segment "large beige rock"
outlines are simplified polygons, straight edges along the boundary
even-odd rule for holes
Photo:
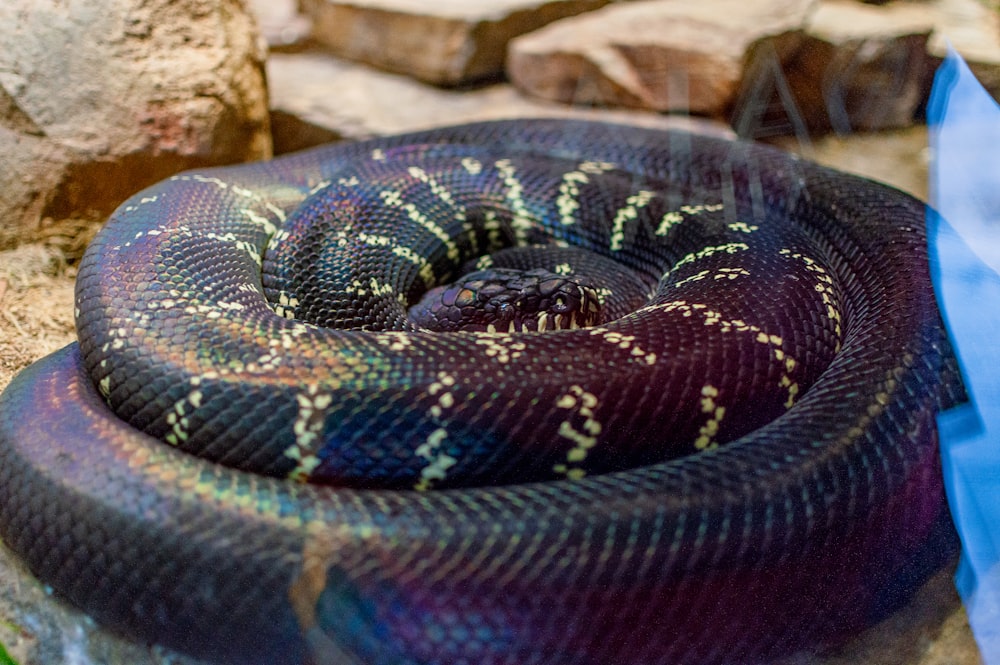
[[[34,237],[43,220],[103,216],[137,190],[182,168],[267,157],[270,151],[264,72],[264,46],[241,0],[109,0],[97,3],[86,0],[5,0],[0,3],[0,171],[0,248]]]
[[[617,4],[554,24],[512,41],[508,59],[508,76],[519,89],[540,98],[569,103],[604,106],[622,106],[663,111],[678,111],[718,117],[724,117],[735,99],[746,69],[763,43],[782,60],[794,52],[804,36],[801,29],[814,2],[810,0],[767,0],[751,3],[741,0],[649,0]]]
[[[656,128],[678,127],[733,137],[726,125],[684,116],[666,116],[627,110],[593,109],[569,106],[524,98],[509,84],[497,84],[463,92],[442,89],[327,55],[304,54],[272,54],[268,62],[268,79],[270,83],[275,152],[285,152],[339,139],[358,139],[417,130],[449,124],[506,118],[547,117],[573,117],[641,125]]]
[[[507,43],[512,38],[556,20],[600,7],[611,0],[441,0],[430,2],[423,0],[301,0],[302,9],[313,19],[313,37],[336,55],[414,77],[430,83],[450,86],[499,76],[502,72]]]
[[[927,0],[927,8],[934,20],[935,30],[930,40],[929,49],[935,66],[945,56],[949,42],[967,62],[971,70],[994,98],[1000,100],[1000,7],[995,0]]]
[[[909,126],[925,97],[925,82],[931,65],[927,53],[927,43],[934,26],[933,17],[921,3],[896,2],[881,6],[866,5],[852,0],[823,0],[810,18],[807,27],[807,39],[794,58],[786,63],[785,74],[795,102],[795,108],[786,108],[787,113],[799,113],[811,131],[833,130],[840,134]]]
[[[771,133],[772,128],[817,132],[834,131],[838,134],[905,127],[917,121],[928,97],[933,75],[949,43],[968,61],[971,69],[994,97],[1000,98],[1000,13],[979,0],[923,0],[919,2],[898,0],[877,7],[850,0],[822,0],[806,25],[807,37],[798,52],[781,67],[760,68],[753,81],[749,81],[734,111],[733,123],[741,135],[759,136]]]
[[[308,18],[299,12],[297,0],[248,0],[249,8],[255,17],[261,33],[266,40],[271,50],[293,50],[298,48],[306,41],[311,30],[311,23]]]

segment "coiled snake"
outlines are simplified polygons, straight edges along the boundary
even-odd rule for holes
[[[870,622],[925,572],[918,563],[951,535],[939,474],[934,414],[963,395],[929,283],[922,204],[902,193],[758,146],[693,135],[583,122],[528,120],[467,125],[308,151],[263,163],[180,174],[136,195],[118,209],[86,253],[77,281],[77,343],[32,366],[15,379],[0,401],[0,533],[39,578],[105,625],[215,661],[238,663],[747,663],[827,642]]]

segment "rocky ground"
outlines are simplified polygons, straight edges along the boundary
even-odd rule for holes
[[[0,389],[26,364],[73,339],[72,279],[81,250],[110,210],[132,192],[182,168],[255,159],[324,142],[497,117],[571,115],[764,139],[840,168],[889,182],[924,199],[927,195],[927,136],[921,120],[931,76],[948,38],[996,97],[1000,91],[1000,13],[986,0],[899,0],[878,6],[850,0],[655,0],[624,2],[601,0],[506,0],[478,4],[459,0],[302,0],[301,12],[286,2],[257,1],[250,16],[240,0],[108,1],[98,10],[84,0],[10,1],[0,5],[0,226]],[[0,643],[20,665],[188,663],[190,659],[119,639],[55,600],[0,546]],[[918,592],[910,605],[835,653],[797,655],[785,663],[963,665],[981,662],[947,569]]]

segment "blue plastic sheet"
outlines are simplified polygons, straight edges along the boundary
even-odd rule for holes
[[[929,213],[929,248],[935,288],[960,361],[971,402],[941,414],[938,419],[948,499],[964,547],[955,583],[963,599],[976,640],[986,665],[1000,665],[1000,108],[983,89],[960,57],[952,50],[937,72],[928,109],[932,156],[930,201],[939,214]]]

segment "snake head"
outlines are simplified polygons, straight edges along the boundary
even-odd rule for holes
[[[571,274],[560,274],[541,268],[522,270],[503,268],[490,268],[469,273],[455,282],[430,289],[410,311],[410,319],[418,328],[440,332],[464,331],[517,332],[573,329],[594,326],[601,322],[601,306],[599,290],[587,277]]]

